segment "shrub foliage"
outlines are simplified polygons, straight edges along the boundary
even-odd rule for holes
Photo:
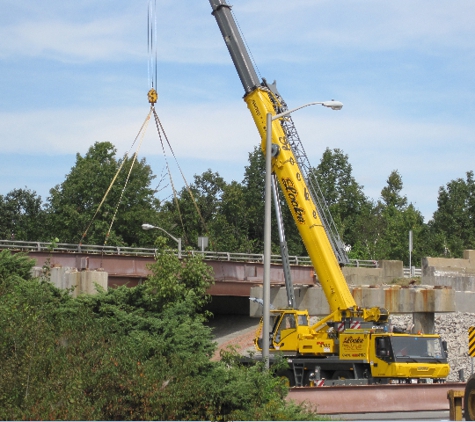
[[[176,266],[176,257],[164,253],[153,267],[154,273],[146,283],[133,288],[122,287],[92,296],[70,297],[67,291],[60,291],[47,282],[29,278],[24,270],[32,264],[24,256],[1,252],[0,258],[0,420],[218,420],[307,420],[316,418],[302,407],[286,403],[285,398],[287,391],[281,382],[258,365],[250,368],[242,367],[232,352],[225,353],[220,361],[210,361],[216,347],[201,309],[206,300],[207,273],[203,263],[195,258],[184,260],[182,266]],[[165,294],[159,287],[162,277],[168,286],[174,288],[175,295]],[[169,268],[168,278],[162,268]]]

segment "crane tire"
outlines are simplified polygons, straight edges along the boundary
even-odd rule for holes
[[[292,370],[287,370],[278,374],[278,375],[284,382],[287,387],[294,387],[295,385],[295,378],[294,374]]]
[[[466,421],[475,421],[475,375],[472,375],[468,380],[466,384],[464,396],[464,417]]]
[[[351,371],[345,370],[338,370],[340,371],[335,371],[332,377],[333,380],[341,380],[354,379],[354,377]]]

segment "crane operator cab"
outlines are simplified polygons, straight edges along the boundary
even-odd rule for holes
[[[447,362],[447,349],[446,342],[441,341],[440,337],[427,335],[423,336],[419,335],[395,334],[390,334],[376,338],[376,356],[383,360],[399,362],[413,362],[417,360],[419,362]]]
[[[270,310],[270,317],[271,320],[269,326],[272,327],[269,336],[269,345],[270,349],[279,350],[294,350],[298,339],[298,335],[303,334],[308,334],[309,330],[309,316],[307,311],[299,311],[291,309],[286,310]],[[263,320],[261,319],[255,341],[256,348],[260,351],[262,350]]]

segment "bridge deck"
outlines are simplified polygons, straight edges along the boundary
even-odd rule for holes
[[[112,288],[123,285],[134,286],[138,284],[151,273],[147,266],[155,261],[153,256],[106,255],[71,252],[59,252],[29,251],[27,255],[36,260],[36,266],[43,266],[48,260],[51,266],[73,267],[79,270],[86,269],[102,269],[109,274],[109,287]],[[214,260],[206,260],[207,264],[213,267],[215,280],[215,284],[211,287],[209,293],[214,296],[229,296],[250,297],[250,288],[263,282],[263,264],[258,262],[241,262]],[[291,265],[291,274],[293,283],[301,285],[315,285],[315,280],[313,268],[309,266]],[[284,285],[282,266],[278,264],[271,264],[271,283],[275,285]]]

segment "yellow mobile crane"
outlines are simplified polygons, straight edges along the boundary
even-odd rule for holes
[[[446,345],[438,335],[416,335],[390,330],[389,314],[385,308],[358,308],[340,268],[349,262],[344,248],[315,180],[311,176],[311,168],[291,118],[287,116],[272,122],[272,151],[266,151],[266,114],[278,115],[289,109],[274,85],[259,80],[232,15],[230,6],[223,0],[209,0],[215,17],[245,91],[244,98],[260,134],[263,153],[272,153],[272,173],[279,184],[311,260],[330,307],[330,314],[311,326],[308,311],[294,309],[294,298],[289,268],[284,267],[289,308],[271,311],[271,333],[262,333],[262,322],[255,340],[257,350],[262,351],[262,336],[269,335],[269,361],[279,355],[285,356],[290,366],[287,376],[291,386],[346,383],[361,384],[412,382],[443,382],[449,373]],[[285,237],[279,230],[283,259],[286,263]],[[274,200],[277,191],[274,185]]]

